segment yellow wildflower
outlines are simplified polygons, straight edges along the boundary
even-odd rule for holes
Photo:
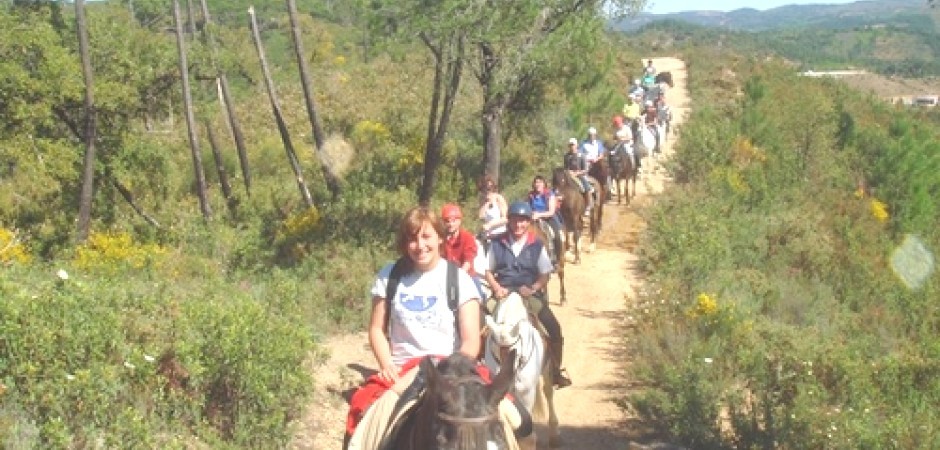
[[[717,300],[713,297],[705,293],[700,293],[697,298],[695,306],[688,312],[691,317],[706,317],[714,315],[718,312],[718,307]]]
[[[885,223],[890,217],[886,204],[874,198],[872,198],[870,202],[870,209],[872,216],[880,222]]]

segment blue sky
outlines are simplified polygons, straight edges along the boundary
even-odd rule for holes
[[[703,2],[686,0],[649,0],[647,8],[644,12],[649,12],[657,14],[670,13],[693,10],[707,10],[730,11],[736,9],[748,7],[760,10],[765,10],[780,6],[792,4],[841,4],[850,3],[856,0],[832,0],[828,1],[820,0],[712,0],[707,2]]]

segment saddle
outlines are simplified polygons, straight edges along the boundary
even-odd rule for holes
[[[569,183],[577,187],[579,191],[583,194],[587,192],[584,188],[580,180],[577,176],[573,175],[571,171],[565,171]]]

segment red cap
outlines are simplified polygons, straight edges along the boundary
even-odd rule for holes
[[[441,212],[442,218],[447,219],[462,218],[462,213],[460,207],[455,204],[450,203],[443,205]]]

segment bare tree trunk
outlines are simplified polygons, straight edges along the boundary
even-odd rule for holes
[[[422,40],[435,57],[435,79],[428,125],[428,136],[426,145],[422,184],[419,191],[418,198],[419,204],[425,206],[429,205],[433,194],[445,138],[461,77],[464,57],[464,37],[460,35],[442,38],[441,43],[435,43],[426,35],[421,35]]]
[[[332,199],[336,201],[341,194],[341,186],[339,182],[339,178],[335,172],[329,157],[326,153],[324,147],[325,138],[312,90],[307,62],[303,48],[302,38],[297,17],[296,0],[287,0],[288,9],[294,48],[297,58],[306,107],[315,143],[315,153],[320,163],[324,178],[332,195]]]
[[[119,181],[111,174],[105,174],[109,180],[135,212],[151,225],[160,229],[160,224],[151,216],[147,213],[137,204],[133,195],[130,190]]]
[[[260,61],[267,91],[280,135],[282,141],[290,163],[296,178],[303,199],[308,207],[313,207],[314,203],[303,178],[302,170],[291,142],[290,135],[283,117],[279,103],[275,92],[272,78],[267,63],[259,31],[257,26],[256,19],[253,7],[249,7],[249,12],[252,35]]]
[[[484,159],[483,164],[484,170],[499,186],[502,139],[502,117],[509,100],[507,94],[494,92],[495,78],[501,60],[495,55],[491,46],[483,42],[479,47],[481,59],[478,80],[483,90],[484,104],[482,110],[481,120],[484,133]]]
[[[226,74],[217,68],[217,46],[211,28],[211,17],[206,0],[200,0],[203,19],[203,29],[210,47],[214,68],[217,72],[217,90],[220,101],[223,107],[223,111],[234,139],[239,159],[240,167],[247,196],[251,196],[251,176],[244,137],[233,106]]]
[[[219,89],[226,117],[235,142],[246,193],[250,198],[251,182],[251,174],[244,137],[232,103],[226,75],[224,73],[219,75]]]
[[[484,170],[499,186],[501,152],[501,141],[500,137],[502,132],[501,122],[502,116],[502,112],[499,106],[490,104],[488,102],[484,105],[482,117],[482,125],[484,133]]]
[[[199,200],[201,211],[205,220],[210,220],[212,212],[207,197],[207,187],[202,163],[193,110],[188,73],[188,67],[184,37],[180,17],[179,0],[173,0],[173,12],[179,58],[180,71],[183,93],[184,110],[187,123],[189,141],[191,150]]]
[[[226,200],[227,206],[232,217],[235,217],[236,213],[237,201],[233,195],[231,186],[218,143],[210,122],[206,120],[205,125],[210,146],[213,154],[221,189]]]
[[[94,175],[96,155],[95,143],[96,139],[96,114],[94,100],[94,83],[90,55],[84,8],[84,0],[75,0],[76,24],[83,77],[85,84],[84,109],[85,111],[83,136],[81,136],[85,143],[85,150],[83,164],[82,186],[79,201],[79,213],[77,233],[77,242],[84,242],[88,236],[90,227],[91,213],[94,194]]]
[[[195,39],[196,34],[195,17],[193,5],[192,0],[186,0],[187,8],[187,23],[188,31],[192,39]]]

